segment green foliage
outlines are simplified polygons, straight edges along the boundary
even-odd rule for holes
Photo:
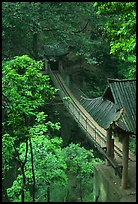
[[[8,134],[4,134],[2,140],[2,144],[3,144],[2,148],[4,149],[2,149],[3,159],[7,160],[5,159],[9,160],[12,156],[13,150],[14,152],[13,146],[15,138],[9,136],[11,135]]]
[[[41,136],[45,134],[50,137],[51,136],[51,132],[57,131],[60,130],[61,127],[59,122],[54,123],[50,121],[46,122],[47,118],[47,115],[44,114],[44,112],[39,112],[36,117],[36,121],[32,127],[30,127],[29,132],[29,137],[39,136],[39,135]]]
[[[2,137],[2,152],[3,170],[5,171],[9,170],[10,167],[9,162],[12,158],[14,151],[14,144],[15,138],[12,137],[8,134],[4,134]]]
[[[9,169],[11,165],[13,158],[18,162],[19,168],[18,176],[13,185],[9,191],[9,195],[12,200],[15,201],[23,199],[24,201],[23,194],[27,193],[29,189],[26,185],[26,178],[30,179],[32,186],[32,169],[26,169],[26,162],[28,161],[28,157],[31,153],[29,142],[32,138],[36,137],[40,138],[45,135],[49,136],[51,134],[50,129],[55,130],[60,130],[60,124],[58,123],[53,124],[51,121],[47,121],[47,115],[42,111],[40,112],[45,102],[52,101],[54,98],[55,89],[50,85],[49,76],[43,76],[40,72],[43,65],[41,61],[36,61],[32,59],[29,56],[25,55],[20,57],[18,56],[11,60],[3,62],[3,76],[2,85],[3,101],[2,99],[4,116],[3,117],[3,144],[2,148],[3,162],[3,176],[6,180],[5,174]],[[16,189],[17,183],[21,186]],[[34,165],[31,162],[30,165]],[[19,184],[22,183],[22,185]]]
[[[103,161],[98,158],[95,158],[92,150],[87,150],[83,147],[80,147],[80,145],[71,143],[71,144],[63,149],[63,152],[65,156],[65,160],[67,164],[67,174],[72,176],[72,180],[73,178],[75,181],[76,193],[79,192],[79,194],[78,196],[80,201],[86,201],[88,195],[90,196],[92,190],[93,182],[94,165]],[[93,195],[90,200],[88,201],[92,201]],[[69,187],[69,191],[71,191],[71,190]],[[88,188],[89,190],[86,189]],[[78,198],[77,199],[78,201]]]
[[[115,54],[119,56],[120,61],[122,61],[122,63],[126,62],[130,65],[127,67],[129,67],[124,76],[127,78],[135,78],[136,74],[136,3],[134,2],[97,2],[93,5],[97,8],[97,13],[100,15],[108,17],[105,25],[106,37],[110,42],[110,54]]]
[[[88,201],[92,195],[92,181],[94,164],[102,161],[94,157],[93,152],[86,150],[78,145],[72,144],[62,150],[61,148],[62,140],[56,137],[56,131],[59,131],[61,127],[59,122],[54,123],[48,120],[48,115],[44,112],[43,107],[47,108],[46,102],[54,100],[54,94],[57,90],[50,85],[50,81],[48,76],[43,76],[40,72],[43,66],[42,61],[35,61],[27,55],[12,57],[16,55],[21,55],[26,52],[32,57],[38,59],[39,57],[43,58],[44,54],[50,58],[59,56],[69,53],[77,58],[79,62],[84,61],[88,64],[96,64],[99,70],[103,66],[102,72],[111,72],[116,73],[116,65],[118,61],[114,60],[115,66],[111,65],[113,61],[109,56],[109,52],[119,58],[119,72],[120,76],[131,78],[135,75],[136,70],[135,65],[136,60],[135,49],[136,42],[135,27],[135,3],[99,2],[92,3],[84,2],[83,3],[77,2],[72,3],[68,2],[36,2],[2,2],[2,23],[3,57],[12,59],[7,61],[3,61],[3,75],[2,86],[3,98],[2,102],[4,114],[3,119],[3,144],[2,148],[4,173],[10,168],[11,160],[14,157],[23,166],[26,180],[24,191],[25,193],[25,201],[32,202],[32,196],[30,193],[30,188],[32,191],[33,181],[31,157],[30,141],[32,142],[33,152],[34,171],[36,182],[36,201],[46,201],[48,188],[50,187],[54,198],[55,187],[59,186],[58,192],[61,188],[66,195],[67,175],[72,174],[77,186],[79,181],[82,186],[83,192],[87,189],[91,189],[84,195],[84,200]],[[18,169],[18,175],[12,186],[7,191],[9,196],[13,202],[21,201],[23,178],[21,166]],[[98,86],[96,82],[103,86],[103,80],[99,78],[98,71],[95,76],[90,79],[90,89],[89,94],[95,98],[103,92]],[[70,97],[64,97],[64,102],[70,102]],[[133,142],[129,145],[134,149],[135,142]],[[64,197],[61,192],[57,193],[63,198]],[[96,8],[97,10],[100,15],[96,15]],[[56,197],[51,200],[56,202]],[[111,48],[109,51],[109,43]]]
[[[38,186],[40,183],[40,186],[43,180],[45,184],[49,184],[56,181],[57,180],[61,180],[61,184],[65,184],[66,180],[66,176],[64,172],[65,168],[66,170],[66,165],[64,161],[64,159],[61,153],[61,149],[60,144],[61,146],[62,141],[60,138],[56,138],[50,139],[46,138],[43,136],[39,137],[41,138],[34,138],[33,137],[32,142],[34,149],[34,155],[36,155],[34,159],[36,169],[36,179],[38,183]],[[41,153],[40,151],[41,149]]]
[[[3,57],[12,57],[16,55],[22,55],[24,52],[37,59],[40,57],[44,59],[44,55],[50,59],[54,59],[65,54],[72,53],[77,56],[85,58],[85,61],[91,64],[93,63],[97,63],[97,53],[101,52],[102,49],[105,50],[105,47],[100,35],[98,35],[98,28],[97,24],[102,20],[96,15],[95,8],[92,7],[93,3],[89,2],[83,2],[83,4],[79,2],[72,2],[74,3],[66,2],[57,2],[53,4],[52,2],[3,2],[2,7],[2,19],[3,53]]]
[[[65,101],[70,102],[71,102],[71,98],[66,96],[64,98],[63,96],[63,101],[67,102]]]
[[[100,159],[94,157],[92,150],[91,151],[87,150],[79,145],[80,144],[75,144],[71,143],[70,145],[63,149],[63,150],[67,164],[68,168],[69,168],[70,172],[75,173],[76,173],[78,178],[81,177],[81,178],[85,177],[89,176],[88,177],[92,175],[93,173],[94,168],[94,164],[95,164],[101,161]]]
[[[13,183],[12,187],[7,189],[7,193],[9,197],[12,201],[13,202],[19,202],[21,201],[21,197],[22,181],[22,176],[20,175],[18,175],[17,178]],[[32,196],[31,198],[30,192],[25,189],[25,202],[31,202],[32,200]]]
[[[3,78],[2,82],[3,102],[5,108],[7,119],[3,122],[7,123],[4,125],[10,128],[5,131],[11,132],[20,136],[24,137],[24,133],[27,131],[26,123],[31,120],[33,123],[35,117],[37,114],[39,107],[43,106],[46,101],[54,99],[54,95],[55,91],[53,87],[50,84],[49,80],[50,80],[48,76],[43,76],[40,72],[42,65],[41,61],[36,62],[36,61],[25,55],[20,57],[16,57],[12,60],[4,62],[3,65]]]
[[[35,177],[36,181],[36,191],[37,193],[36,198],[37,200],[40,196],[40,191],[43,199],[44,201],[46,192],[48,186],[56,182],[60,182],[60,185],[65,185],[67,182],[67,178],[65,172],[66,168],[66,164],[62,153],[61,146],[62,141],[61,139],[56,137],[52,139],[50,139],[43,135],[38,136],[34,136],[32,139],[33,152],[34,156]],[[19,199],[20,201],[21,189],[21,184],[22,176],[19,174],[17,178],[18,179],[13,182],[13,186],[10,188],[8,188],[8,194],[11,199],[15,202]],[[25,197],[27,195],[29,188],[32,184],[32,178],[31,167],[32,169],[31,162],[31,157],[30,150],[29,150],[26,164],[25,165],[26,185]],[[26,149],[26,145],[25,143],[21,143],[19,150],[20,157],[22,160],[25,156]],[[18,170],[20,173],[20,168]]]
[[[129,147],[130,151],[132,151],[135,155],[136,153],[136,138],[130,138]]]

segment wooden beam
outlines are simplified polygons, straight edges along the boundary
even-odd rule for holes
[[[123,148],[122,146],[123,150],[123,154],[122,165],[123,165],[122,178],[121,185],[123,189],[126,189],[128,186],[128,164],[129,150],[129,134],[128,136],[127,134],[123,136],[123,142],[122,140],[123,144]]]
[[[106,141],[107,153],[108,157],[111,157],[112,153],[111,143],[112,137],[112,130],[110,126],[109,129],[107,131],[107,143]],[[107,166],[111,165],[109,161],[107,160],[106,159],[106,164]]]
[[[111,138],[111,158],[114,158],[114,140],[115,139]]]

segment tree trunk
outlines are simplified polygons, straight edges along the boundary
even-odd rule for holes
[[[26,182],[25,170],[24,169],[25,165],[27,161],[28,147],[28,138],[26,138],[26,150],[24,162],[20,160],[19,152],[18,151],[14,145],[14,148],[17,155],[17,157],[13,157],[19,164],[21,168],[22,176],[23,177],[22,182],[21,198],[21,202],[24,202],[25,194],[24,194]]]
[[[80,196],[81,202],[83,202],[82,191],[82,179],[80,177]]]
[[[31,139],[31,137],[29,140],[30,144],[31,158],[32,170],[33,184],[33,190],[32,188],[33,194],[32,192],[33,196],[32,194],[33,198],[33,202],[35,202],[35,182],[36,184],[35,179],[34,165],[33,152],[32,144]]]
[[[25,187],[26,179],[24,169],[24,165],[22,165],[21,169],[23,178],[22,183],[22,189],[21,198],[21,202],[25,202],[24,201],[25,194],[24,196]]]
[[[47,202],[50,202],[50,185],[49,183],[47,190]]]
[[[25,192],[26,179],[25,172],[24,168],[27,161],[28,146],[28,139],[26,139],[26,152],[24,162],[21,162],[18,154],[18,160],[19,158],[22,173],[23,178],[22,183],[22,191],[21,196],[22,194],[21,198],[22,196],[22,201],[20,202],[26,202],[24,201],[25,195],[24,191]]]

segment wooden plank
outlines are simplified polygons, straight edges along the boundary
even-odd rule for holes
[[[76,99],[72,93],[71,93],[69,89],[64,82],[60,75],[58,73],[58,76],[60,79],[62,83],[62,85],[63,83],[66,90],[67,90],[68,94],[72,100],[74,102],[81,112],[83,112],[83,113],[89,120],[90,121],[91,121],[93,125],[94,123],[94,125],[102,134],[106,136],[107,135],[107,131],[105,130],[100,126],[99,125],[90,115]]]
[[[64,82],[62,78],[57,71],[54,71],[54,72],[50,70],[50,75],[55,86],[60,89],[59,92],[60,97],[63,99],[64,96],[68,96],[71,98],[72,102],[64,102],[66,106],[74,117],[77,122],[81,124],[81,125],[91,136],[94,141],[95,135],[95,127],[96,129],[97,134],[96,135],[96,139],[101,145],[102,148],[103,146],[104,148],[107,135],[107,131],[100,127],[89,114],[81,105],[71,92]],[[119,143],[115,141],[115,153],[116,153],[120,156],[122,156],[122,145]],[[76,116],[74,112],[74,110],[76,112]],[[105,138],[105,141],[101,141],[104,140]],[[87,125],[86,123],[87,120]],[[82,118],[84,119],[81,119]]]

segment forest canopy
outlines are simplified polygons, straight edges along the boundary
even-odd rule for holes
[[[102,66],[108,66],[106,58],[109,58],[109,54],[114,55],[118,60],[117,66],[120,77],[129,78],[135,78],[136,62],[136,2],[66,2],[14,2],[2,2],[2,38],[3,50],[2,52],[3,58],[9,58],[18,55],[28,54],[36,59],[48,57],[49,59],[58,57],[67,56],[71,53],[77,58],[85,60],[89,64],[96,64]],[[114,63],[114,58],[109,59]]]

